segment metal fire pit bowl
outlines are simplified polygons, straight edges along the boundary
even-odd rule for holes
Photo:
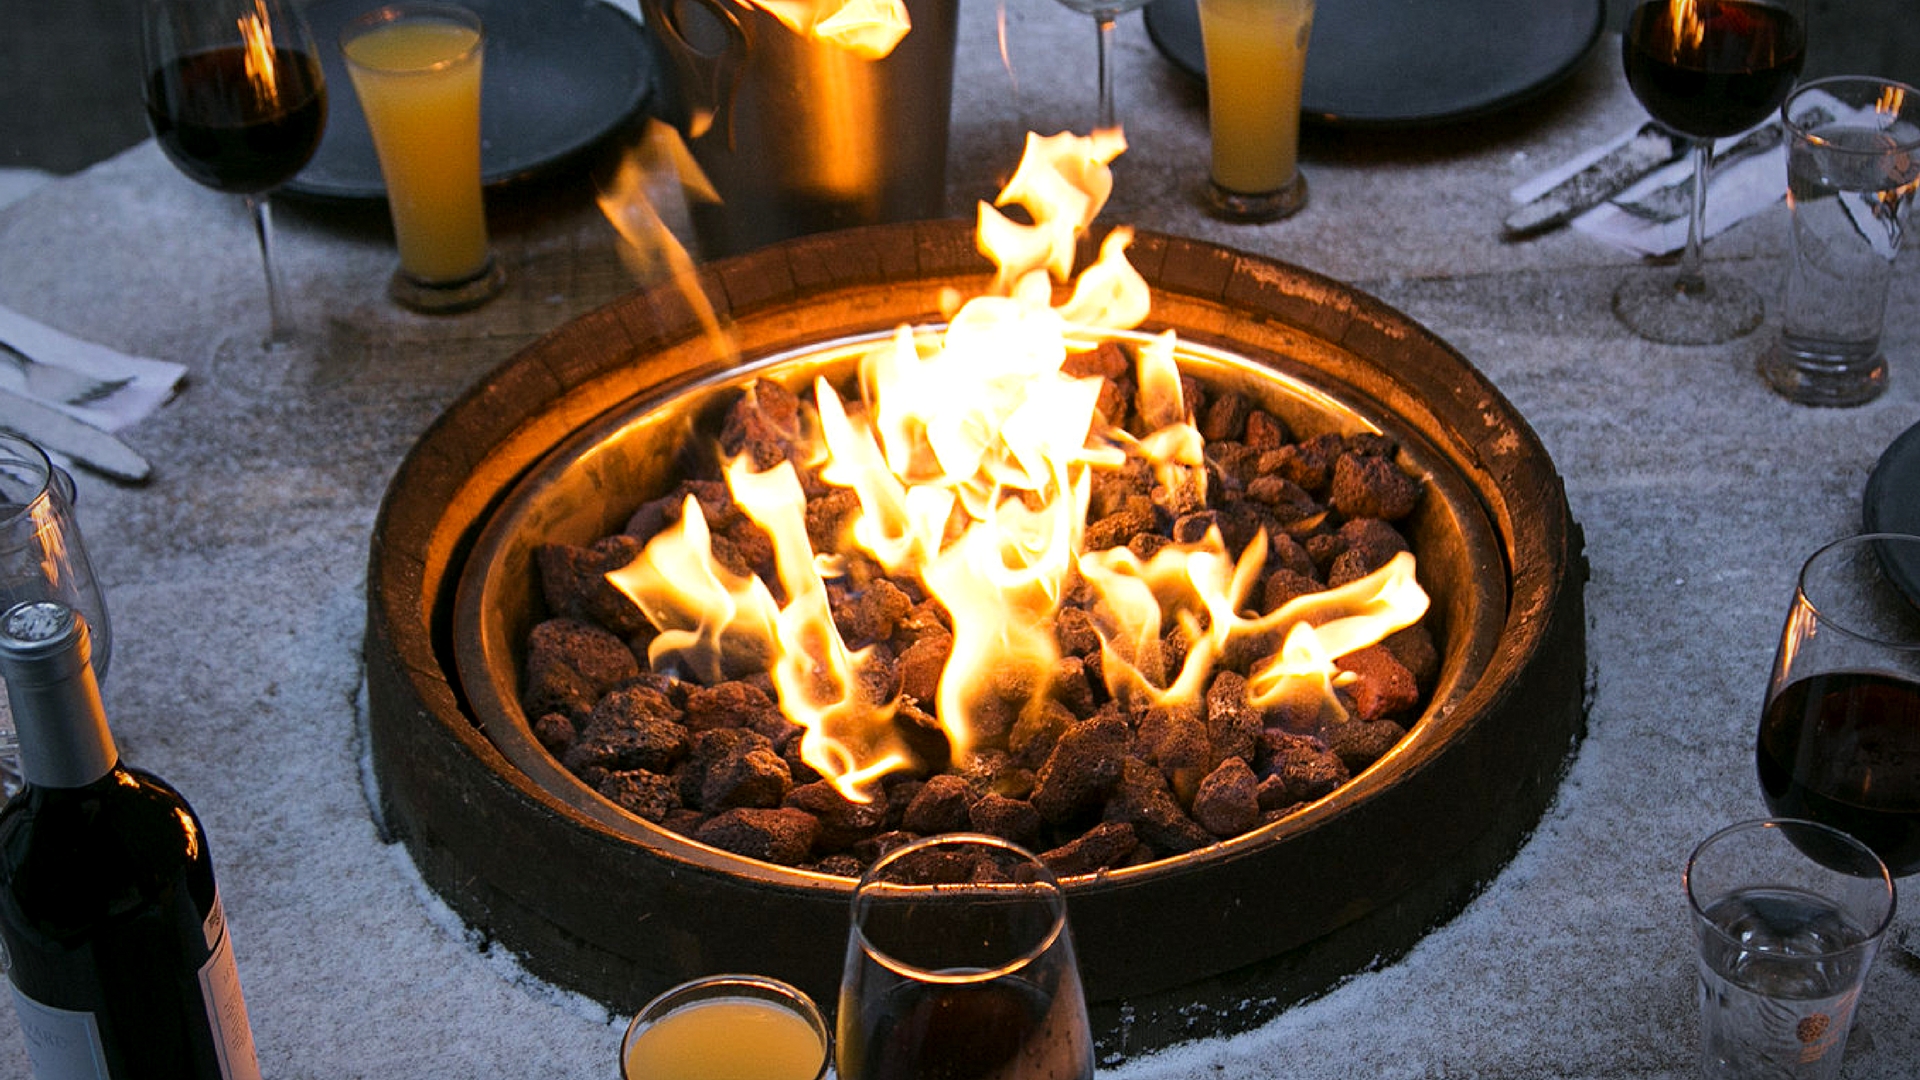
[[[793,241],[705,268],[702,278],[741,352],[737,365],[716,361],[691,308],[671,289],[641,291],[562,328],[507,362],[447,410],[402,463],[378,517],[371,550],[367,644],[371,751],[384,819],[437,893],[478,931],[516,953],[532,973],[628,1013],[669,984],[716,971],[754,971],[792,981],[825,1003],[836,999],[852,881],[738,857],[640,821],[581,784],[537,745],[517,704],[526,631],[543,616],[531,554],[541,542],[586,543],[618,530],[636,505],[672,487],[691,461],[710,461],[719,414],[749,379],[768,376],[800,391],[817,373],[846,374],[858,349],[902,324],[935,325],[945,287],[976,295],[991,275],[963,222],[866,228]],[[1582,729],[1584,560],[1559,479],[1533,432],[1483,376],[1435,335],[1363,293],[1294,267],[1198,242],[1141,233],[1128,255],[1155,291],[1150,331],[1177,330],[1183,370],[1250,395],[1301,433],[1381,431],[1399,442],[1401,464],[1426,485],[1421,507],[1407,525],[1443,666],[1425,713],[1393,751],[1329,797],[1255,831],[1178,858],[1064,881],[1099,1045],[1106,1058],[1250,1026],[1404,950],[1459,909],[1511,856],[1546,806]]]

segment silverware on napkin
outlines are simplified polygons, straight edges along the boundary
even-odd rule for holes
[[[37,443],[45,449],[70,457],[74,462],[119,480],[134,483],[144,482],[150,475],[150,465],[143,457],[114,435],[66,414],[37,398],[0,386],[0,428],[11,431]]]
[[[38,361],[17,349],[4,340],[0,340],[0,387],[45,401],[75,406],[94,405],[130,384],[131,378],[102,379],[71,369]]]
[[[1611,198],[1654,170],[1677,160],[1687,150],[1687,141],[1672,134],[1658,124],[1650,122],[1638,129],[1631,137],[1590,164],[1522,205],[1505,219],[1504,230],[1509,239],[1523,238],[1560,226]]]
[[[187,372],[181,364],[126,353],[74,336],[0,305],[0,427],[39,442],[45,449],[115,479],[137,483],[147,479],[151,471],[147,461],[112,433],[139,420],[172,397]]]
[[[1660,222],[1676,220],[1690,213],[1695,176],[1690,170],[1686,176],[1672,183],[1642,194],[1631,200],[1623,200],[1616,203],[1622,210],[1646,220]],[[1785,134],[1782,125],[1776,120],[1750,131],[1730,147],[1713,155],[1712,172],[1717,175],[1719,170],[1745,159],[1769,152],[1782,144]],[[1808,118],[1815,124],[1827,122],[1825,114],[1815,113]]]

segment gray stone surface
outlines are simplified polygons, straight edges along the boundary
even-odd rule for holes
[[[1761,814],[1749,739],[1795,568],[1817,545],[1858,528],[1862,487],[1879,452],[1920,416],[1920,278],[1907,257],[1896,279],[1888,337],[1895,382],[1880,402],[1850,412],[1797,409],[1770,395],[1751,371],[1767,332],[1725,346],[1682,348],[1642,344],[1615,323],[1607,305],[1614,283],[1644,267],[1569,231],[1514,245],[1497,238],[1509,187],[1635,118],[1608,40],[1564,89],[1512,114],[1422,133],[1309,132],[1304,150],[1313,201],[1298,219],[1257,228],[1220,225],[1197,207],[1206,154],[1204,100],[1128,19],[1120,32],[1120,109],[1133,143],[1105,220],[1197,237],[1302,264],[1381,296],[1457,345],[1529,418],[1562,471],[1588,547],[1590,732],[1540,830],[1462,915],[1431,933],[1412,953],[1242,1036],[1201,1042],[1116,1069],[1125,1077],[1679,1077],[1692,1075],[1695,1019],[1680,866],[1693,842],[1721,824]],[[222,338],[264,327],[259,265],[239,202],[195,188],[146,143],[0,210],[0,301],[83,337],[189,365],[190,383],[176,400],[125,434],[157,463],[154,482],[133,490],[81,474],[81,519],[115,619],[115,663],[106,696],[127,758],[171,778],[200,809],[212,837],[265,1073],[277,1079],[483,1075],[612,1076],[622,1017],[534,982],[458,924],[421,885],[403,849],[385,844],[368,809],[360,653],[368,531],[394,466],[444,404],[536,335],[621,294],[631,283],[582,189],[496,209],[495,233],[514,279],[506,297],[471,315],[430,320],[393,310],[382,291],[393,257],[381,224],[319,208],[283,209],[280,253],[322,366],[278,372],[218,356]],[[964,4],[950,193],[956,215],[994,194],[1028,129],[1084,128],[1092,113],[1092,28],[1063,7],[1031,0],[1005,10],[1006,71],[993,5]],[[1868,980],[1848,1069],[1851,1077],[1905,1077],[1920,1057],[1920,961],[1894,948]],[[1779,206],[1712,242],[1713,269],[1777,293],[1784,212]],[[0,1021],[0,1075],[26,1075],[23,1045],[12,1021]]]

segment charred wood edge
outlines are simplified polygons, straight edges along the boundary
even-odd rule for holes
[[[696,970],[747,969],[781,974],[831,1002],[845,933],[844,886],[798,874],[777,882],[736,880],[693,863],[664,866],[648,891],[608,895],[605,881],[553,869],[618,861],[622,840],[516,775],[472,723],[451,670],[450,587],[478,529],[507,490],[561,436],[667,372],[653,357],[694,337],[699,324],[682,298],[659,290],[635,294],[558,330],[475,385],[432,425],[400,467],[382,504],[370,550],[367,647],[372,749],[385,827],[407,845],[425,877],[470,923],[521,955],[529,970],[630,1012],[654,989]],[[1399,891],[1347,914],[1347,926],[1366,929],[1213,975],[1172,972],[1173,986],[1146,986],[1124,1002],[1109,992],[1106,972],[1087,972],[1106,1052],[1123,1054],[1206,1033],[1191,1003],[1210,986],[1253,1004],[1206,1023],[1246,1026],[1356,970],[1359,953],[1400,954],[1431,926],[1456,913],[1538,822],[1582,729],[1584,563],[1559,480],[1533,434],[1492,386],[1460,358],[1458,366],[1405,365],[1390,375],[1360,363],[1360,386],[1390,408],[1440,416],[1512,498],[1486,507],[1505,540],[1514,583],[1510,626],[1529,619],[1532,631],[1503,638],[1492,675],[1527,670],[1488,704],[1529,710],[1531,729],[1472,734],[1447,750],[1448,774],[1434,776],[1431,761],[1401,779],[1426,810],[1375,823],[1365,808],[1293,836],[1295,870],[1331,883],[1359,871],[1338,835],[1365,824],[1406,833]],[[812,305],[883,285],[927,291],[987,274],[965,222],[857,229],[799,241],[705,268],[702,282],[724,317],[777,343],[806,324],[781,318],[779,308],[799,299]],[[1208,244],[1141,232],[1129,254],[1157,292],[1229,306],[1228,322],[1283,324],[1361,353],[1396,351],[1421,330],[1396,312],[1322,277]],[[1120,881],[1097,880],[1075,893],[1073,918],[1122,933],[1135,916]],[[749,929],[732,942],[674,931],[700,921],[723,896]],[[1498,816],[1477,830],[1454,821],[1463,793],[1496,805]],[[1193,898],[1199,925],[1230,944],[1230,917]],[[1276,877],[1273,867],[1241,858],[1238,869],[1256,891]],[[606,942],[634,938],[639,926],[643,955],[611,956]],[[875,329],[901,321],[897,307],[875,312]],[[1439,863],[1452,869],[1421,886],[1419,870]],[[584,921],[562,928],[551,920],[558,906]],[[1428,335],[1418,347],[1451,352]],[[1287,911],[1241,914],[1285,920]]]

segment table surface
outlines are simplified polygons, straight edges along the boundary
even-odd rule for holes
[[[1795,569],[1809,551],[1858,528],[1862,488],[1879,453],[1920,415],[1920,280],[1908,258],[1896,274],[1887,339],[1895,379],[1881,401],[1850,411],[1799,409],[1771,395],[1752,372],[1768,332],[1716,347],[1656,347],[1628,336],[1608,310],[1614,284],[1645,266],[1571,231],[1511,244],[1497,236],[1512,185],[1637,120],[1610,37],[1558,92],[1497,117],[1425,132],[1308,131],[1303,149],[1312,202],[1297,219],[1258,227],[1218,224],[1198,204],[1206,154],[1204,99],[1127,18],[1120,31],[1119,106],[1131,140],[1105,220],[1197,237],[1307,266],[1377,295],[1450,340],[1516,404],[1556,460],[1587,543],[1589,730],[1539,830],[1469,908],[1398,959],[1241,1036],[1203,1041],[1113,1067],[1117,1076],[1690,1077],[1697,1021],[1680,865],[1693,842],[1721,824],[1763,813],[1752,772],[1750,736]],[[76,334],[189,366],[180,396],[125,435],[157,464],[153,482],[135,489],[80,475],[80,518],[113,614],[116,658],[106,697],[126,759],[170,777],[198,808],[211,835],[263,1067],[277,1079],[487,1074],[610,1077],[623,1018],[531,979],[441,906],[370,812],[361,653],[368,534],[389,476],[445,404],[541,333],[617,297],[634,285],[583,186],[564,186],[496,212],[493,230],[512,277],[506,295],[470,315],[428,319],[394,309],[381,289],[394,257],[384,229],[333,211],[281,207],[279,249],[304,330],[323,344],[325,371],[287,374],[215,360],[221,338],[263,325],[258,259],[239,202],[195,187],[146,143],[0,211],[0,301]],[[1005,69],[997,6],[971,0],[962,7],[949,208],[962,217],[1013,167],[1025,132],[1086,127],[1093,101],[1091,26],[1059,5],[1023,0],[1005,10]],[[1894,947],[1868,979],[1848,1067],[1852,1077],[1905,1077],[1920,1057],[1920,959]],[[1711,242],[1712,269],[1778,294],[1785,209],[1776,207]],[[0,1020],[0,1075],[27,1073],[18,1027]]]

